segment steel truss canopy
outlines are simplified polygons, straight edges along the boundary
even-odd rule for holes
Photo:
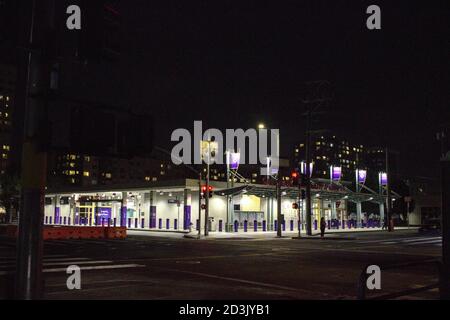
[[[345,200],[356,203],[362,202],[385,203],[387,196],[376,193],[355,192],[344,186],[343,184],[334,182],[332,183],[325,183],[323,179],[311,179],[312,185],[311,194],[312,198],[322,199],[328,201],[340,201]],[[263,185],[250,184],[241,186],[219,190],[214,192],[215,195],[223,196],[252,195],[264,198],[276,198],[276,186],[272,185]],[[299,191],[297,187],[282,187],[281,189],[283,197],[297,199],[299,195]],[[391,198],[395,199],[395,195]]]

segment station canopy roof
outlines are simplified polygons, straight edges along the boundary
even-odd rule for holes
[[[311,189],[311,197],[316,198],[323,199],[327,201],[334,201],[347,200],[353,202],[365,202],[384,203],[386,199],[386,196],[370,192],[355,192],[339,183],[326,183],[313,179]],[[252,195],[264,198],[265,197],[270,198],[268,197],[276,198],[276,185],[247,184],[215,191],[214,194],[222,196]],[[282,196],[294,199],[298,198],[299,194],[299,190],[298,187],[286,186],[281,187]],[[391,197],[395,199],[396,195]]]

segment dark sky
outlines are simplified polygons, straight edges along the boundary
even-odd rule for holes
[[[172,130],[181,127],[191,129],[195,120],[203,120],[205,127],[228,128],[252,128],[260,121],[273,128],[280,128],[283,155],[290,156],[293,143],[303,138],[304,121],[301,115],[305,107],[300,103],[302,83],[311,80],[328,80],[331,84],[333,98],[316,124],[316,129],[328,129],[351,141],[369,146],[373,145],[388,146],[401,152],[403,174],[422,176],[437,176],[439,149],[434,137],[439,123],[450,121],[449,58],[449,1],[318,1],[169,1],[127,0],[120,3],[123,20],[123,55],[116,77],[110,75],[105,83],[114,101],[122,101],[151,112],[155,116],[156,140],[159,145],[168,146]],[[369,31],[366,27],[366,9],[371,3],[381,6],[382,30]]]

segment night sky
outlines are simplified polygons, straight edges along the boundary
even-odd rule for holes
[[[304,134],[303,106],[300,102],[302,83],[312,80],[328,80],[331,84],[333,99],[316,122],[315,129],[327,129],[350,141],[368,146],[388,146],[401,152],[401,172],[410,176],[438,176],[439,145],[434,139],[439,123],[450,122],[449,99],[449,1],[271,1],[196,1],[160,2],[143,0],[119,1],[123,19],[123,54],[117,70],[110,70],[103,84],[113,101],[125,103],[152,113],[156,120],[156,143],[167,147],[170,142],[170,132],[179,127],[192,129],[194,120],[203,120],[205,127],[228,128],[250,128],[263,121],[268,127],[281,129],[282,156],[291,157],[293,143],[302,139]],[[381,7],[382,29],[371,31],[366,28],[366,7],[374,3]]]

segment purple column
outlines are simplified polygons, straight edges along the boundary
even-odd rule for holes
[[[263,232],[264,231],[266,231],[266,220],[263,220],[262,225]]]
[[[183,222],[184,220],[183,226],[184,230],[188,230],[191,223],[191,206],[185,205],[184,208],[184,217]]]
[[[258,227],[257,222],[257,220],[254,220],[253,224],[254,226],[254,231],[256,232]]]
[[[178,219],[174,219],[174,229],[177,230],[178,230]]]
[[[121,209],[120,222],[120,226],[126,226],[127,218],[127,208],[126,206],[122,206]]]
[[[236,220],[235,219],[234,226],[234,232],[238,232],[239,222]]]
[[[60,208],[55,206],[54,219],[54,224],[58,224],[59,223],[60,213]]]
[[[145,220],[143,217],[141,220],[141,228],[144,228],[145,226]]]
[[[150,220],[149,224],[150,228],[156,228],[156,206],[150,206]]]

